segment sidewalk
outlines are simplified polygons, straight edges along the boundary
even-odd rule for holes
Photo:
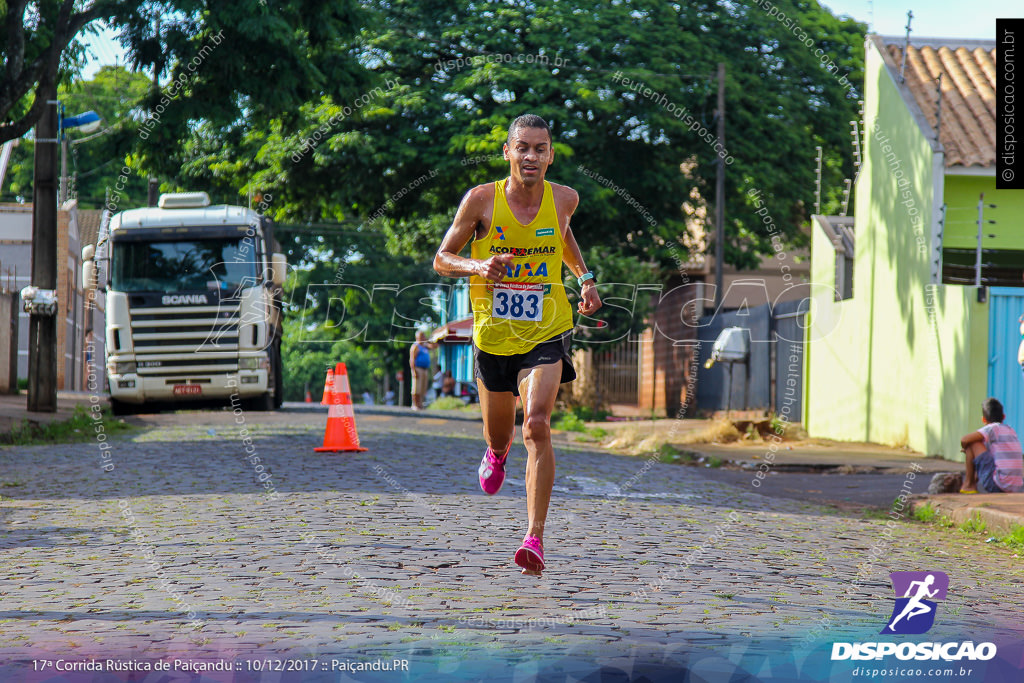
[[[963,463],[870,443],[819,442],[814,444],[781,442],[773,452],[769,441],[755,442],[742,441],[725,444],[683,444],[675,438],[700,429],[708,423],[704,420],[650,420],[621,423],[621,428],[630,428],[668,439],[677,449],[716,458],[746,470],[756,470],[767,464],[772,472],[813,472],[842,474],[901,473],[918,472],[929,481],[936,472],[963,472]],[[987,530],[995,534],[1006,534],[1016,526],[1024,526],[1024,493],[1004,494],[917,494],[911,498],[911,508],[916,509],[928,505],[958,525],[977,516],[986,523]],[[605,428],[614,423],[599,423]]]
[[[929,481],[936,472],[963,472],[964,463],[937,458],[872,444],[851,444],[848,448],[840,442],[828,446],[798,445],[790,448],[783,445],[776,453],[772,469],[781,472],[820,471],[852,474],[874,472],[899,473],[917,471]],[[958,525],[972,518],[979,518],[985,522],[987,531],[995,535],[1010,533],[1014,527],[1024,527],[1024,493],[978,494],[916,494],[910,498],[911,511],[929,505],[940,515],[944,515]],[[746,469],[755,469],[767,461],[765,447],[756,452],[751,445],[698,445],[692,447],[694,451],[732,461]]]
[[[884,472],[890,473],[923,472],[930,478],[933,473],[960,471],[964,464],[938,458],[929,457],[911,451],[866,443],[849,443],[835,442],[827,445],[780,442],[775,451],[771,450],[772,442],[752,443],[735,442],[731,444],[695,444],[686,448],[707,455],[711,455],[730,461],[746,469],[755,469],[763,463],[771,463],[772,469],[778,471],[859,473]]]
[[[873,444],[846,444],[835,442],[828,445],[803,445],[787,446],[783,443],[774,456],[773,470],[781,472],[819,471],[851,474],[876,472],[895,473],[918,471],[928,482],[936,472],[963,472],[963,463]],[[929,504],[940,515],[944,515],[958,525],[972,518],[979,518],[985,522],[987,531],[996,535],[1009,533],[1016,526],[1024,527],[1024,493],[982,494],[917,494],[912,497],[910,504],[912,511]],[[755,469],[768,460],[767,444],[751,445],[702,445],[690,447],[703,455],[714,455],[724,460],[730,460],[746,469]]]
[[[987,532],[998,534],[1009,533],[1015,527],[1024,527],[1024,493],[985,494],[948,494],[916,496],[912,499],[910,504],[913,511],[930,504],[940,515],[944,515],[958,525],[976,517],[985,522]]]
[[[884,471],[893,472],[910,472],[915,463],[918,470],[930,473],[960,471],[963,467],[962,463],[927,456],[907,450],[869,443],[834,442],[815,439],[814,443],[783,441],[775,445],[770,440],[751,441],[743,440],[726,443],[684,443],[687,436],[704,429],[714,421],[705,419],[663,419],[623,422],[588,422],[587,427],[600,427],[613,434],[621,430],[631,430],[637,441],[653,437],[670,444],[680,451],[715,457],[747,469],[755,469],[765,462],[770,462],[774,471],[835,471],[847,473]]]
[[[24,391],[17,395],[0,395],[0,433],[7,433],[24,420],[41,424],[70,419],[77,405],[89,406],[90,393],[82,392],[71,392],[59,391],[57,395],[57,413],[50,413],[28,412],[27,407],[27,395]],[[108,405],[105,396],[100,399],[103,406]]]

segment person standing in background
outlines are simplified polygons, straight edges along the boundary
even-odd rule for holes
[[[422,410],[424,406],[423,401],[428,389],[430,377],[429,372],[431,365],[430,352],[431,344],[426,341],[426,334],[419,330],[416,334],[416,341],[412,346],[410,352],[410,362],[412,385],[412,401],[414,410]]]

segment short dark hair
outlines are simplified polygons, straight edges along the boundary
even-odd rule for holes
[[[539,116],[534,114],[524,114],[515,118],[510,125],[508,129],[506,144],[511,144],[513,136],[516,130],[520,128],[536,128],[545,130],[548,134],[549,140],[552,140],[551,130],[546,120]]]
[[[998,399],[990,397],[983,402],[982,411],[984,419],[990,423],[1001,423],[1005,418],[1003,406]]]

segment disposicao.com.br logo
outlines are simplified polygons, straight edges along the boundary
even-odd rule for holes
[[[896,598],[892,613],[884,629],[879,633],[889,635],[913,635],[925,633],[933,626],[937,611],[937,600],[944,600],[948,589],[949,579],[945,573],[937,571],[917,572],[894,572],[890,574]],[[831,660],[879,660],[889,655],[901,660],[987,661],[995,657],[997,649],[994,643],[987,642],[976,644],[972,641],[936,642],[909,643],[883,642],[833,642]]]

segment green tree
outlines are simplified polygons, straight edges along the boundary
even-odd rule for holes
[[[687,225],[701,222],[680,210],[684,201],[695,205],[697,214],[710,209],[718,154],[699,129],[715,130],[716,64],[727,63],[727,261],[752,267],[772,246],[747,192],[756,188],[789,245],[801,243],[813,189],[814,146],[826,151],[826,188],[851,174],[847,122],[856,117],[858,90],[842,83],[860,84],[864,26],[834,17],[814,1],[784,0],[777,5],[796,23],[782,23],[752,2],[663,3],[652,0],[541,2],[372,0],[365,3],[365,26],[342,48],[367,70],[361,89],[319,95],[264,125],[218,124],[216,118],[199,119],[185,142],[166,145],[165,165],[177,169],[171,183],[237,199],[253,191],[273,194],[272,213],[278,220],[311,227],[282,234],[292,262],[309,271],[305,283],[333,282],[331,274],[345,254],[376,254],[378,268],[346,271],[345,281],[367,288],[382,282],[408,283],[433,278],[428,265],[463,193],[473,185],[502,177],[509,170],[499,153],[512,117],[531,110],[553,123],[556,157],[548,178],[577,188],[582,196],[573,229],[602,282],[606,274],[625,284],[664,280],[701,240]],[[324,289],[310,302],[324,328],[293,326],[291,334],[317,334],[354,352],[344,324],[328,326],[331,296]],[[381,346],[373,352],[387,372],[401,366],[400,347]],[[820,49],[838,65],[833,73],[823,67],[813,50]],[[351,250],[353,236],[373,242],[374,251]],[[377,312],[370,305],[356,325],[375,324]],[[615,336],[624,323],[614,318],[602,334]],[[319,221],[334,221],[345,230],[317,229]],[[792,29],[806,31],[810,47]]]
[[[102,129],[86,136],[70,128],[66,133],[70,139],[67,172],[69,179],[69,196],[77,197],[82,208],[101,208],[105,202],[107,189],[115,186],[124,165],[130,160],[138,130],[138,126],[144,115],[140,103],[149,88],[149,80],[143,75],[129,72],[124,66],[103,66],[90,80],[73,82],[59,87],[58,96],[68,117],[91,109],[101,116]],[[31,201],[34,157],[34,141],[28,137],[15,149],[10,168],[8,192],[26,201]],[[144,205],[147,191],[146,179],[132,172],[122,184],[123,206]]]
[[[287,305],[282,349],[285,370],[286,400],[301,400],[305,386],[322,388],[325,370],[340,360],[347,363],[353,395],[368,391],[375,396],[385,377],[407,368],[409,348],[417,328],[437,326],[442,319],[435,300],[439,285],[430,265],[409,256],[392,255],[385,247],[383,234],[335,228],[324,226],[282,226],[277,231],[288,243],[295,244],[294,233],[304,233],[310,245],[302,252],[293,251],[290,259],[300,265],[292,273],[286,286]]]
[[[356,81],[361,71],[344,44],[359,25],[358,4],[351,0],[307,0],[270,6],[265,0],[245,0],[230,3],[183,0],[95,0],[87,4],[70,0],[9,0],[5,3],[0,48],[5,67],[0,76],[0,142],[21,137],[40,119],[47,100],[59,81],[67,82],[82,66],[81,34],[101,21],[117,32],[136,70],[146,69],[157,77],[183,83],[152,139],[148,157],[151,168],[171,170],[176,160],[159,146],[172,145],[200,120],[226,125],[270,115],[288,116],[302,103],[321,93],[340,95]],[[148,112],[160,105],[164,94],[154,87],[146,101]]]
[[[236,191],[247,184],[275,191],[277,215],[295,220],[372,221],[369,227],[387,234],[391,251],[430,258],[465,189],[508,172],[499,154],[508,123],[517,114],[531,110],[552,122],[557,157],[548,177],[579,189],[582,201],[574,223],[581,244],[611,246],[636,262],[674,267],[673,250],[689,251],[684,200],[707,210],[713,200],[717,152],[699,130],[715,131],[716,64],[727,63],[727,261],[749,268],[772,246],[747,192],[757,188],[788,244],[801,244],[813,188],[815,145],[823,146],[826,156],[826,187],[839,187],[842,176],[850,176],[848,122],[857,116],[857,86],[861,80],[864,25],[836,18],[815,1],[783,0],[776,4],[788,17],[782,22],[752,2],[667,3],[651,0],[563,3],[462,0],[452,3],[394,0],[367,3],[367,23],[350,47],[372,75],[362,98],[340,99],[327,94],[300,107],[296,116],[227,140],[212,128],[199,128],[188,145],[192,157],[181,164],[183,174]],[[829,72],[814,53],[818,48],[837,65]]]

